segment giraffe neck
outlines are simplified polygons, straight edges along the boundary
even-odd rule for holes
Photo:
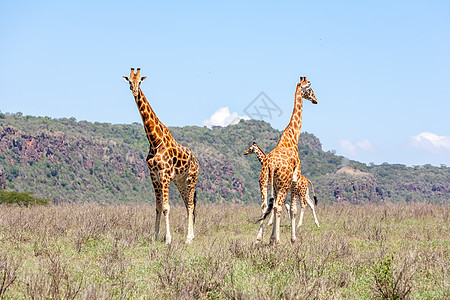
[[[290,122],[285,129],[277,145],[278,146],[282,146],[287,148],[289,147],[293,147],[297,148],[298,143],[301,129],[302,121],[302,111],[303,103],[302,96],[303,96],[301,87],[297,85],[295,96],[295,100],[294,107]]]
[[[162,137],[166,136],[171,137],[170,133],[166,126],[161,122],[159,120],[155,113],[148,102],[144,94],[139,87],[139,92],[138,96],[135,96],[135,101],[137,105],[142,118],[147,137],[150,144],[151,149],[155,149],[159,147],[164,144],[165,139]]]
[[[264,159],[265,159],[266,155],[265,154],[261,148],[258,147],[260,146],[254,145],[257,147],[255,147],[256,149],[254,153],[255,153],[257,157],[261,164],[262,164]]]

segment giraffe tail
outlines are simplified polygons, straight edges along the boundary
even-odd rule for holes
[[[272,167],[273,168],[269,168],[270,185],[271,189],[271,197],[273,201],[274,198],[274,189],[273,184],[274,172],[274,168]]]
[[[313,194],[314,201],[314,205],[317,205],[318,201],[317,196],[316,196],[314,191],[314,187],[312,183],[309,179],[307,179],[309,183],[311,186]]]
[[[194,205],[193,216],[193,223],[195,224],[196,215],[196,211],[197,195],[195,190],[194,194],[194,198],[193,201]]]
[[[265,212],[262,217],[258,219],[255,223],[257,223],[265,219],[271,212],[273,208],[274,202],[274,198],[272,197],[271,196],[268,202],[268,206]]]

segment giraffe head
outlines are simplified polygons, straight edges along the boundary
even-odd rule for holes
[[[122,76],[127,83],[128,81],[130,85],[130,89],[135,97],[138,96],[139,92],[140,83],[146,79],[146,76],[142,77],[140,77],[140,68],[137,68],[137,71],[135,75],[134,72],[134,68],[131,68],[131,72],[130,77],[124,76]]]
[[[253,153],[257,153],[258,148],[256,147],[258,147],[256,143],[254,141],[249,147],[243,154],[244,155],[252,154]]]
[[[297,84],[297,94],[303,98],[310,101],[314,104],[317,104],[318,102],[313,90],[312,90],[310,81],[307,80],[306,77],[300,77],[300,83]],[[301,91],[301,95],[300,93]]]

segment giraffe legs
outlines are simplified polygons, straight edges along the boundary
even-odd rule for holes
[[[291,191],[295,189],[298,180],[301,175],[300,174],[300,164],[294,169],[293,173],[291,187]],[[269,221],[267,225],[272,225],[274,217],[274,210],[273,210],[270,217]],[[289,214],[290,219],[291,218],[290,209],[290,205],[286,203],[285,206],[285,207]],[[275,191],[275,198],[277,197]]]
[[[155,226],[154,239],[156,240],[158,239],[161,220],[161,215],[164,214],[166,226],[166,243],[169,244],[171,243],[170,227],[169,222],[169,216],[170,208],[168,200],[169,187],[170,181],[166,175],[160,178],[155,174],[151,172],[151,177],[155,192],[156,200],[156,213]]]
[[[297,197],[295,193],[294,192],[294,188],[291,188],[291,203],[289,212],[291,224],[291,241],[293,244],[296,240],[296,232],[295,219],[297,212]]]
[[[179,181],[174,181],[174,182],[183,198],[186,208],[187,212],[188,224],[188,231],[187,235],[186,244],[190,244],[194,238],[194,220],[195,216],[194,216],[196,197],[195,193],[196,183],[198,172],[192,172],[185,180]]]
[[[150,174],[155,193],[156,203],[156,211],[155,226],[154,237],[155,241],[158,239],[160,223],[162,210],[162,204],[163,200],[162,193],[162,187],[160,182],[156,174],[152,172]]]
[[[166,226],[166,243],[169,244],[171,243],[170,227],[169,222],[169,217],[170,207],[168,197],[170,181],[168,176],[163,174],[163,175],[158,176],[154,173],[150,173],[155,192],[156,200],[156,213],[155,228],[154,237],[156,241],[158,239],[161,220],[161,215],[164,214]]]
[[[287,194],[285,190],[281,190],[277,195],[277,197],[274,204],[274,208],[275,221],[274,219],[272,234],[270,240],[270,244],[274,244],[279,243],[280,239],[280,220],[282,207],[284,203],[283,203],[285,199]]]
[[[169,193],[169,189],[171,178],[173,175],[173,171],[168,172],[167,170],[152,170],[149,162],[150,174],[155,191],[156,201],[155,240],[159,239],[158,238],[161,220],[161,216],[164,215],[166,230],[166,236],[165,238],[166,244],[170,244],[172,240],[170,229],[169,214],[170,216]],[[194,238],[194,228],[196,199],[195,191],[198,174],[198,162],[193,156],[189,161],[187,172],[173,179],[182,197],[186,207],[188,222],[188,230],[186,243],[191,243]]]
[[[260,224],[257,236],[257,242],[262,242],[263,236],[263,229],[264,221],[263,218],[260,222]],[[262,203],[261,207],[262,214],[263,216],[266,211],[268,206],[267,202],[263,202],[263,205]],[[266,198],[267,200],[267,195]]]
[[[314,203],[309,196],[309,192],[308,192],[305,197],[305,199],[308,204],[312,210],[312,211],[314,218],[314,219],[316,226],[320,228],[319,222],[316,215],[315,211],[315,207]]]
[[[267,224],[269,226],[273,224],[274,216],[274,210],[272,210],[269,221]],[[277,198],[277,194],[275,190],[274,191],[274,195],[275,199]],[[287,203],[286,205],[288,205]]]
[[[261,210],[262,210],[262,214],[263,216],[268,206],[267,201],[267,190],[269,173],[269,169],[268,167],[263,165],[263,167],[260,174],[259,181],[260,188],[262,201]],[[263,218],[260,222],[260,224],[257,236],[257,242],[261,242],[263,238],[263,229],[264,221]]]
[[[164,214],[166,229],[166,244],[170,244],[171,242],[170,225],[169,218],[170,208],[169,201],[168,197],[169,193],[170,180],[168,178],[164,178],[161,180],[162,190],[162,213]]]
[[[298,189],[297,187],[297,192],[296,194],[298,195],[301,205],[301,210],[299,220],[297,227],[298,228],[303,225],[302,224],[303,220],[304,212],[306,205],[306,194],[307,196],[309,192],[309,188],[307,186],[305,191],[302,189]]]
[[[312,210],[316,226],[320,228],[319,222],[316,215],[315,210],[315,206],[313,202],[309,196],[309,188],[307,188],[305,194],[300,195],[301,199],[302,208],[301,209],[300,218],[297,228],[301,226],[302,226],[302,222],[304,213],[304,210],[307,204],[309,205]]]
[[[266,224],[269,226],[273,224],[274,216],[274,211],[272,210],[270,218],[268,223]],[[291,218],[290,213],[290,204],[286,203],[285,202],[284,206],[288,214],[289,218]],[[275,197],[276,199],[276,195],[275,193]]]
[[[304,210],[306,206],[305,199],[303,198],[300,199],[301,204],[301,208],[299,220],[297,227],[298,228],[303,225],[302,224],[304,214]]]
[[[195,187],[190,189],[190,191],[188,195],[188,201],[185,201],[185,203],[187,211],[188,219],[188,232],[186,240],[186,244],[190,244],[194,238],[194,214],[195,206],[194,202],[195,192]]]
[[[187,179],[187,183],[189,187],[188,194],[187,192],[188,198],[187,204],[185,200],[185,203],[188,215],[188,233],[186,241],[187,244],[191,243],[194,238],[194,225],[195,221],[196,201],[197,201],[196,196],[196,190],[195,192],[199,172],[199,168],[198,163],[196,159],[193,160],[191,160],[190,170],[189,175]]]
[[[269,226],[273,224],[274,215],[274,211],[272,210],[269,221],[268,221],[267,225]]]
[[[159,202],[158,204],[158,200],[157,200],[156,207],[156,217],[155,224],[154,239],[155,241],[158,239],[160,223],[161,218],[162,206]],[[156,195],[157,199],[158,199],[159,197],[160,196]],[[161,200],[160,202],[162,202]]]

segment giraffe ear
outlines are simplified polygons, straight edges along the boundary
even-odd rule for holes
[[[141,78],[141,83],[143,81],[148,77],[144,76],[142,77]]]
[[[123,79],[127,82],[129,82],[129,78],[126,76],[122,76]]]

